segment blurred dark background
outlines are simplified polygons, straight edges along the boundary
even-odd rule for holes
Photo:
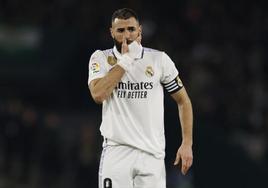
[[[127,7],[134,9],[140,17],[143,28],[143,46],[159,49],[167,52],[174,61],[191,98],[194,110],[194,165],[187,176],[182,176],[177,168],[172,166],[181,138],[176,105],[167,94],[165,102],[165,114],[167,147],[166,152],[167,188],[263,188],[268,187],[267,177],[268,171],[268,104],[267,100],[268,92],[267,84],[268,76],[267,50],[268,46],[268,14],[264,1],[231,1],[207,0],[148,1],[130,0],[124,1],[50,0],[21,1],[17,0],[0,0],[0,188],[44,188],[97,188],[98,165],[102,140],[98,129],[101,121],[101,106],[95,104],[89,94],[87,83],[89,57],[97,49],[111,48],[113,44],[109,32],[111,14],[118,8]]]

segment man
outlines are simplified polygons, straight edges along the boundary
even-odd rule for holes
[[[94,100],[98,103],[102,103],[103,107],[102,112],[102,121],[100,129],[101,133],[104,138],[103,149],[99,171],[99,188],[166,188],[164,159],[165,155],[164,115],[163,88],[169,92],[178,105],[182,132],[182,143],[177,152],[176,159],[173,165],[177,165],[181,162],[181,170],[184,175],[192,164],[192,109],[190,100],[182,83],[178,76],[178,72],[174,64],[166,53],[142,47],[141,43],[141,38],[142,28],[135,12],[130,9],[125,8],[115,11],[112,17],[112,24],[110,30],[115,46],[111,49],[102,51],[98,50],[93,53],[90,59],[89,66],[89,77],[88,82],[91,94]]]

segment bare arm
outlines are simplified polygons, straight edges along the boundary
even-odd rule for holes
[[[182,141],[183,143],[188,145],[192,145],[192,136],[193,118],[192,107],[191,102],[185,89],[186,88],[182,88],[182,89],[175,93],[171,95],[178,105],[179,114],[182,131]]]
[[[185,89],[186,88],[182,88],[182,89],[175,93],[171,95],[176,102],[178,106],[180,120],[182,132],[182,143],[177,152],[176,161],[175,159],[174,165],[178,165],[180,163],[180,159],[182,163],[181,170],[183,174],[186,174],[189,168],[191,167],[193,159],[192,148],[193,140],[192,136],[193,122],[193,118],[192,107],[191,102]]]
[[[96,103],[101,103],[109,97],[119,81],[120,81],[123,76],[125,72],[125,70],[121,67],[117,65],[114,68],[109,71],[107,75],[106,75],[102,78],[97,78],[99,79],[92,80],[89,86],[90,91],[93,98]]]
[[[120,81],[123,76],[125,72],[125,69],[121,67],[123,66],[117,65],[109,71],[107,75],[106,75],[102,78],[97,78],[99,79],[92,80],[89,86],[90,91],[93,98],[95,102],[100,104],[101,103],[109,97],[119,81]],[[128,52],[129,51],[127,43],[125,38],[124,37],[122,45],[122,49],[121,53],[124,54]]]

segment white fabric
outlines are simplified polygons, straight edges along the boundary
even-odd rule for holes
[[[132,43],[128,45],[129,51],[130,52],[126,53],[129,57],[133,59],[138,58],[139,58],[142,52],[143,48],[141,44],[139,44],[135,41],[132,42]],[[120,53],[118,51],[114,45],[113,51],[115,55],[117,58],[118,59],[120,60],[121,59],[123,55]]]
[[[165,154],[164,116],[163,88],[162,84],[166,84],[174,80],[178,76],[178,72],[172,60],[168,57],[166,53],[146,48],[140,46],[135,53],[136,55],[131,71],[126,72],[109,98],[103,102],[102,119],[100,130],[103,137],[108,139],[110,145],[128,145],[134,147],[152,154],[157,158],[164,158]],[[90,84],[91,80],[103,77],[114,65],[110,65],[107,61],[108,57],[111,56],[120,59],[121,55],[115,48],[107,50],[94,52],[89,63],[89,76],[88,83]],[[93,66],[99,64],[99,69]]]
[[[117,53],[118,65],[122,67],[125,71],[131,71],[133,65],[132,65],[134,60],[140,53],[142,49],[142,46],[135,41],[133,41],[129,46],[128,44],[129,52],[126,53],[122,55],[119,53]]]
[[[103,150],[99,170],[99,188],[105,187],[104,184],[108,187],[117,188],[166,188],[166,174],[165,167],[163,159],[158,159],[150,154],[143,151],[122,145],[117,146],[107,146],[103,148]]]
[[[132,62],[133,64],[134,59],[131,58],[128,54],[124,54],[120,60],[119,59],[117,64],[122,67],[125,71],[130,71],[132,67]]]

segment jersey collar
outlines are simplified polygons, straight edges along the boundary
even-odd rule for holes
[[[144,49],[141,44],[140,44],[137,49],[132,53],[136,55],[133,56],[135,57],[134,60],[142,59],[144,54]],[[113,55],[114,55],[116,59],[121,59],[122,55],[123,54],[119,53],[115,45],[113,48]]]

